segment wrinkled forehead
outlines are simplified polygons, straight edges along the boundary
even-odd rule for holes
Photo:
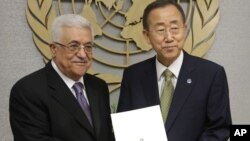
[[[167,5],[167,6],[157,8],[152,10],[149,14],[148,18],[148,22],[149,26],[166,25],[180,25],[184,24],[181,13],[179,11],[175,6],[171,5]]]
[[[86,38],[90,38],[90,36],[93,41],[93,33],[90,27],[74,26],[63,26],[60,28],[59,29],[57,33],[59,39],[60,39],[67,36],[77,37],[81,38],[79,37]],[[79,35],[84,35],[83,37]]]
[[[63,27],[59,30],[58,35],[58,41],[63,41],[68,43],[72,41],[83,42],[93,42],[93,36],[91,31],[92,30],[87,27]]]

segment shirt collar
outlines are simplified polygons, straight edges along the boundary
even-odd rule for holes
[[[158,61],[157,56],[156,59],[156,64],[157,76],[157,80],[160,80],[161,77],[163,72],[167,69],[169,69],[174,75],[177,80],[179,75],[179,74],[181,67],[181,66],[183,62],[183,51],[181,51],[180,54],[176,60],[168,67],[164,66],[163,64]]]
[[[82,83],[84,87],[85,87],[83,79],[83,75],[78,81],[75,81],[71,79],[62,73],[58,67],[57,67],[56,63],[52,60],[51,62],[52,66],[59,75],[63,80],[67,86],[71,89],[73,85],[77,82],[78,82]]]

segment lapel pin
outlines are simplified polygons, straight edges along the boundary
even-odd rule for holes
[[[192,79],[190,78],[188,78],[187,81],[188,84],[191,84],[192,83]]]

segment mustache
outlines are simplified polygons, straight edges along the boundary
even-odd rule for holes
[[[71,61],[74,63],[88,63],[90,60],[86,58],[75,58],[75,59]]]

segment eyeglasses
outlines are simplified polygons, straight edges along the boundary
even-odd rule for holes
[[[154,32],[158,35],[161,36],[165,36],[167,33],[168,32],[172,35],[178,35],[181,31],[182,28],[184,28],[184,26],[171,26],[167,28],[165,27],[160,27],[162,26],[155,28],[157,29],[150,30],[148,31]]]
[[[70,43],[67,45],[62,44],[54,41],[54,44],[56,44],[66,48],[73,53],[79,52],[81,49],[82,47],[83,49],[86,53],[92,53],[92,51],[93,45],[89,43],[85,44],[77,43],[79,42]]]

